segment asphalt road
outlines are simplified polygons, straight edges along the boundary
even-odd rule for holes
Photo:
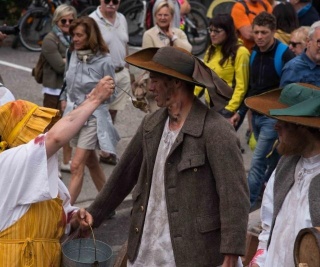
[[[0,72],[5,84],[13,93],[17,99],[24,99],[35,103],[41,106],[42,100],[41,85],[36,83],[34,79],[31,75],[31,70],[35,65],[39,56],[38,52],[31,52],[22,47],[13,50],[10,45],[12,40],[11,36],[4,41],[3,45],[0,49]],[[99,228],[94,230],[97,239],[110,245],[114,252],[113,261],[117,254],[120,248],[127,238],[131,205],[131,196],[129,195],[123,203],[117,208],[115,216],[108,220],[105,220]],[[126,146],[135,132],[141,120],[144,116],[144,113],[134,108],[128,98],[128,102],[125,110],[118,113],[115,126],[119,132],[121,139],[117,148],[120,157]],[[76,205],[82,207],[87,207],[93,200],[96,196],[97,192],[87,171],[86,173],[82,189]],[[245,150],[243,157],[246,168],[248,170],[252,154],[245,141],[245,131],[247,128],[247,122],[245,122],[238,133],[242,146]],[[101,164],[108,178],[113,169],[113,166]],[[68,185],[70,177],[69,173],[62,173],[63,181]],[[140,48],[130,47],[130,54]],[[129,69],[134,73],[138,73],[136,68]]]

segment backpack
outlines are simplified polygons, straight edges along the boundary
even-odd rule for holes
[[[279,77],[281,77],[281,73],[284,63],[283,65],[282,57],[285,51],[287,50],[288,46],[280,42],[279,43],[276,49],[274,60],[274,66],[277,73]],[[253,50],[250,57],[250,67],[252,67],[252,64],[255,57],[257,53],[255,50]]]
[[[41,53],[38,60],[36,65],[32,70],[32,75],[35,79],[37,83],[42,84],[43,82],[43,71],[44,65],[46,61],[46,60],[42,53]]]
[[[231,12],[234,4],[238,2],[242,4],[243,5],[245,9],[246,15],[253,14],[253,15],[257,15],[255,12],[251,11],[244,0],[216,0],[211,3],[207,12],[207,17],[209,18],[213,18],[215,15],[220,14],[230,14],[231,16]],[[266,5],[262,0],[258,0],[259,3],[261,3],[265,10],[266,11],[267,11],[267,7]]]

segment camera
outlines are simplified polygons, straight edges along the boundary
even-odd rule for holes
[[[0,26],[0,32],[4,33],[2,34],[10,35],[14,35],[19,33],[19,29],[18,25],[14,26]]]

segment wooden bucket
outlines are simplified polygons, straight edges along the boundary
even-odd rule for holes
[[[296,267],[320,267],[320,227],[312,227],[310,228],[305,228],[300,231],[297,236],[295,241],[294,248],[294,259]]]

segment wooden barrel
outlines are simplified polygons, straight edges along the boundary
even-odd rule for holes
[[[294,259],[296,267],[320,267],[320,227],[313,227],[311,228],[305,228],[300,231],[297,236],[295,241],[294,248]]]

